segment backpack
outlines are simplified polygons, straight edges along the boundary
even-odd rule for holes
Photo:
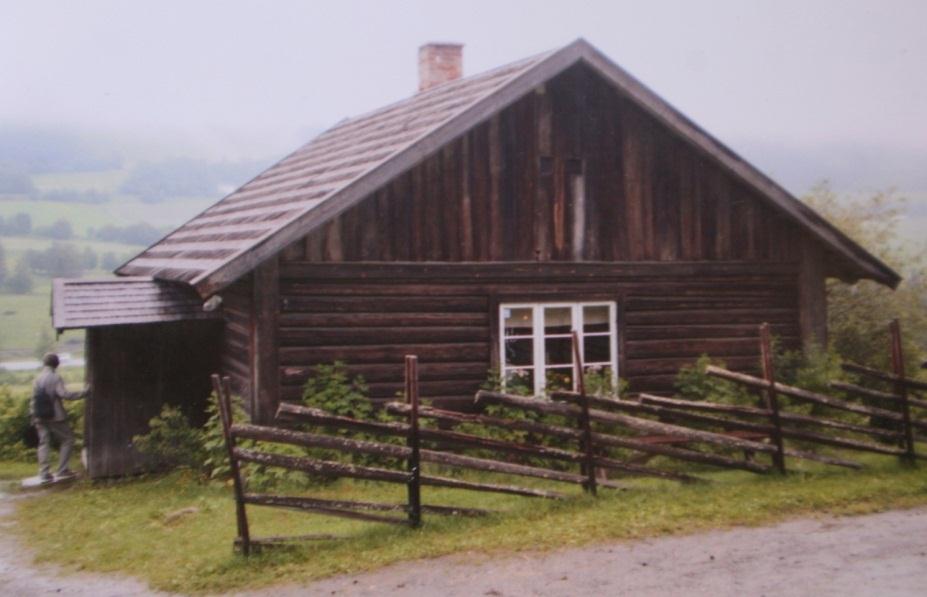
[[[54,399],[45,391],[44,384],[39,384],[36,388],[33,395],[33,415],[40,420],[53,420],[55,416]]]

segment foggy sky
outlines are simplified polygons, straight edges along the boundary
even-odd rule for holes
[[[161,0],[146,2],[0,0],[0,122],[118,132],[168,143],[220,157],[252,157],[283,153],[341,119],[411,95],[416,87],[416,49],[425,41],[455,41],[465,43],[465,75],[585,38],[713,134],[734,146],[744,139],[785,147],[812,145],[855,145],[927,155],[927,2],[905,1],[644,2],[480,1],[337,2]]]

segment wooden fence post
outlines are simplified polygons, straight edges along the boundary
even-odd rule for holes
[[[251,552],[251,541],[245,507],[243,484],[237,459],[234,453],[235,441],[231,433],[231,427],[234,421],[231,400],[231,392],[230,381],[228,377],[220,379],[219,375],[213,373],[211,377],[214,390],[217,396],[217,404],[223,431],[224,438],[228,453],[230,470],[232,476],[236,503],[236,516],[238,535],[238,539],[243,555],[248,556]]]
[[[905,368],[900,325],[898,318],[890,322],[891,350],[893,372],[897,380],[895,384],[895,394],[901,397],[902,419],[905,447],[904,459],[912,462],[916,458],[915,447],[912,430],[908,392],[905,375]]]
[[[595,454],[589,409],[589,402],[585,387],[583,362],[580,348],[578,331],[572,330],[572,337],[574,364],[574,372],[577,388],[580,398],[580,405],[582,413],[579,422],[581,426],[582,436],[579,449],[584,453],[585,457],[581,472],[586,474],[588,480],[584,484],[584,489],[593,495],[597,495],[597,482],[596,477]]]
[[[785,458],[778,399],[775,387],[775,373],[774,369],[770,328],[769,323],[764,323],[759,327],[762,364],[764,378],[768,385],[765,393],[767,409],[770,413],[770,418],[773,428],[772,438],[777,450],[773,455],[774,465],[782,474],[786,474]]]
[[[410,407],[409,412],[409,430],[407,438],[407,445],[411,450],[407,463],[410,476],[408,483],[408,508],[409,524],[414,527],[419,527],[421,523],[421,500],[420,487],[421,483],[420,456],[420,441],[418,412],[419,408],[419,385],[417,356],[411,355],[405,355],[405,386],[406,400]]]

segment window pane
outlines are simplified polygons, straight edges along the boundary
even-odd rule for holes
[[[507,366],[529,366],[533,364],[533,342],[531,338],[525,339],[505,340],[505,359],[504,364]]]
[[[520,369],[518,370],[508,370],[505,376],[504,383],[506,391],[515,394],[534,395],[534,375],[532,369]]]
[[[550,365],[555,365],[572,364],[572,337],[564,337],[562,338],[545,338],[545,364]]]
[[[532,309],[530,308],[503,308],[503,323],[505,336],[524,335],[528,336],[532,335],[533,330],[532,319]]]
[[[586,363],[607,362],[611,362],[610,347],[610,336],[590,336],[584,338],[584,360]]]
[[[570,307],[549,307],[544,309],[544,322],[546,335],[557,334],[569,334],[572,330],[572,319]]]
[[[609,332],[609,307],[605,305],[599,306],[588,306],[583,308],[583,331],[586,333],[605,332]]]
[[[555,368],[546,370],[546,384],[545,386],[548,391],[562,390],[573,391],[573,372],[572,368]]]

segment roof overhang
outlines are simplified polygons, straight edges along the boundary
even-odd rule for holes
[[[202,300],[192,288],[183,283],[169,282],[143,277],[112,277],[91,279],[54,279],[52,289],[52,315],[53,327],[60,332],[64,330],[110,326],[197,320],[221,320],[221,311],[204,312]]]

